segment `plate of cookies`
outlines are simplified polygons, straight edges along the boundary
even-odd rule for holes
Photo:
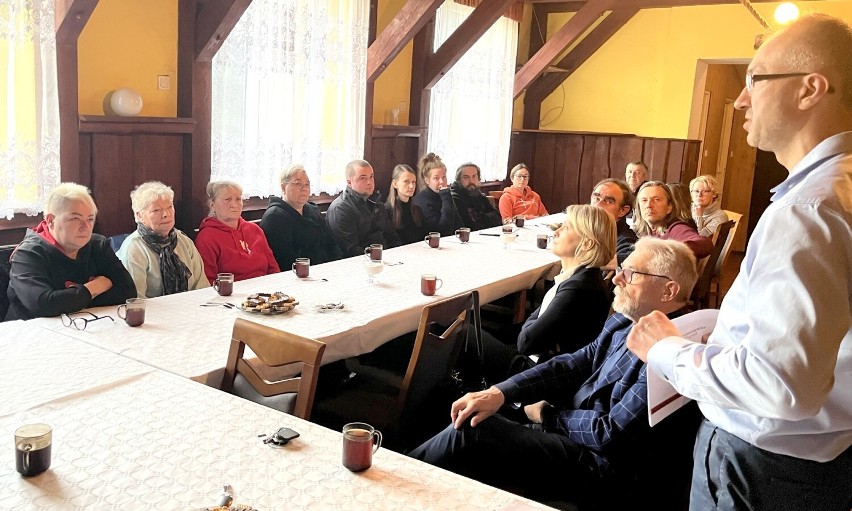
[[[241,310],[248,312],[259,314],[267,314],[271,315],[284,313],[292,311],[298,303],[294,297],[279,291],[271,293],[256,293],[249,296],[240,305]]]

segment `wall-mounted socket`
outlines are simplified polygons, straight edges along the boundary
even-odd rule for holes
[[[157,75],[157,86],[158,90],[162,91],[166,91],[170,90],[171,86],[171,80],[169,75]]]

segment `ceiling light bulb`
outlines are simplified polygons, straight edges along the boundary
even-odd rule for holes
[[[776,21],[781,24],[786,24],[798,18],[799,16],[799,9],[793,2],[786,2],[779,5],[774,12],[774,16]]]

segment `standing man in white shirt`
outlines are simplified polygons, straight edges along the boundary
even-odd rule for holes
[[[748,144],[773,153],[789,171],[789,177],[773,190],[772,202],[752,234],[740,272],[724,300],[714,332],[706,345],[688,342],[664,315],[653,312],[639,321],[628,337],[627,346],[654,370],[664,375],[680,393],[698,401],[705,418],[695,442],[691,510],[795,510],[848,511],[852,505],[852,281],[852,35],[849,25],[825,15],[806,16],[769,37],[758,50],[748,70],[745,87],[734,105],[744,111]]]

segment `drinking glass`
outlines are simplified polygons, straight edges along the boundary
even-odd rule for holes
[[[518,236],[514,233],[503,232],[500,236],[501,242],[503,243],[504,249],[508,250],[511,243],[515,242]]]
[[[375,261],[366,259],[363,261],[363,265],[368,277],[368,282],[372,284],[377,282],[375,276],[383,271],[384,265],[383,261]]]

